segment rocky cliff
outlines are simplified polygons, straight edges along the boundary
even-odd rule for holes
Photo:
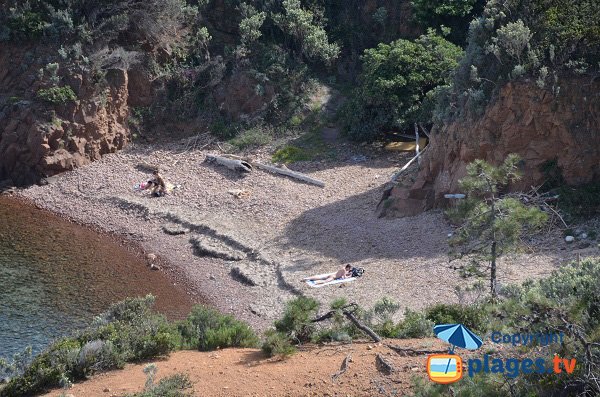
[[[466,173],[466,165],[476,159],[484,159],[494,164],[500,164],[509,153],[517,153],[523,158],[522,167],[523,179],[511,189],[525,189],[542,184],[547,176],[544,171],[552,166],[559,172],[566,184],[577,185],[600,180],[600,80],[580,78],[561,79],[558,96],[527,81],[509,83],[501,89],[498,96],[487,108],[483,116],[476,120],[452,122],[432,132],[430,146],[424,156],[420,170],[412,186],[396,186],[386,192],[386,199],[380,206],[381,216],[409,216],[433,207],[445,205],[444,193],[459,193],[458,182]]]
[[[97,159],[104,154],[114,152],[124,147],[128,141],[128,75],[126,71],[118,69],[103,70],[102,83],[98,81],[98,76],[84,69],[78,71],[58,69],[52,77],[54,86],[71,87],[77,100],[56,104],[49,103],[37,98],[38,91],[49,84],[43,75],[48,64],[56,61],[56,52],[42,46],[16,46],[0,42],[0,180],[12,184],[23,185],[37,182],[43,177],[69,170]]]

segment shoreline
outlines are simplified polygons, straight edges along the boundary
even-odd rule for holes
[[[14,201],[19,203],[19,205],[28,206],[44,212],[53,217],[57,218],[61,221],[70,223],[86,229],[104,239],[106,239],[121,247],[131,254],[136,256],[140,262],[145,262],[146,266],[150,270],[151,263],[159,267],[158,272],[162,273],[170,282],[187,295],[194,304],[201,304],[213,307],[213,303],[207,298],[192,292],[191,281],[184,276],[180,277],[175,277],[176,268],[173,263],[161,256],[148,251],[140,242],[135,240],[128,236],[114,233],[104,230],[100,226],[82,222],[72,215],[55,211],[40,205],[30,198],[19,193],[25,189],[19,188],[10,193],[0,193],[1,198]],[[149,261],[147,257],[148,253],[156,255],[156,259]]]
[[[435,303],[458,303],[465,300],[456,295],[455,287],[465,288],[471,284],[449,268],[447,261],[447,234],[452,230],[439,211],[432,211],[410,218],[378,219],[374,211],[387,178],[406,160],[396,153],[374,152],[358,147],[345,147],[334,159],[293,164],[293,169],[325,181],[325,188],[306,185],[287,178],[259,171],[242,176],[225,168],[205,163],[206,150],[186,150],[185,141],[168,145],[137,145],[107,156],[84,167],[53,177],[47,186],[31,186],[16,193],[19,198],[77,224],[127,242],[142,255],[153,253],[163,260],[162,270],[191,297],[248,323],[257,331],[264,331],[281,315],[286,301],[300,294],[317,299],[325,308],[334,299],[345,298],[368,309],[385,296],[402,304],[396,320],[403,316],[404,309],[418,310]],[[564,261],[552,235],[537,253],[506,257],[499,265],[500,283],[512,283],[546,275]],[[365,276],[355,282],[341,287],[311,288],[301,281],[306,276],[330,272],[346,264],[366,268]],[[134,192],[131,187],[148,177],[146,164],[158,164],[167,180],[182,187],[175,192],[162,198],[152,198],[145,192]],[[252,156],[268,162],[268,154],[258,151]],[[244,197],[235,196],[235,191],[245,191]]]

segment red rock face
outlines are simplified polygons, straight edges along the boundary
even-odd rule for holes
[[[106,78],[108,85],[100,96],[90,76],[86,74],[68,73],[62,75],[60,85],[69,85],[77,95],[77,101],[59,105],[46,104],[35,98],[40,85],[39,69],[55,59],[49,49],[36,47],[22,48],[0,43],[0,181],[8,179],[18,186],[37,182],[42,176],[51,176],[86,164],[104,155],[121,149],[127,144],[129,133],[127,125],[128,111],[128,75],[126,71],[118,69],[107,70]]]
[[[560,92],[557,96],[530,83],[523,82],[509,83],[502,88],[497,99],[489,105],[482,117],[475,121],[453,122],[432,133],[430,147],[424,156],[421,168],[415,183],[410,187],[395,187],[381,207],[383,216],[411,216],[430,208],[447,204],[442,195],[449,193],[459,193],[458,182],[466,173],[466,165],[476,159],[483,159],[493,164],[500,164],[509,153],[518,153],[523,159],[522,169],[523,179],[509,188],[514,190],[527,189],[544,183],[545,176],[541,168],[549,161],[555,161],[566,183],[570,185],[578,185],[600,180],[600,82],[587,78],[567,79],[559,80]]]

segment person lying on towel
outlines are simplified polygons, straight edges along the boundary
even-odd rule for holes
[[[303,281],[312,281],[316,284],[323,284],[339,279],[352,278],[352,267],[349,263],[345,267],[340,269],[336,272],[323,275],[308,277],[303,279]]]

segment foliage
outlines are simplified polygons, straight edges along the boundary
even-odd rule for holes
[[[445,27],[449,28],[451,32],[449,38],[449,40],[458,45],[463,45],[466,40],[466,34],[471,20],[482,11],[485,1],[480,0],[411,0],[414,17],[422,27],[435,29]]]
[[[286,334],[288,338],[296,343],[303,343],[310,340],[315,327],[311,321],[315,316],[319,307],[319,303],[315,299],[301,296],[287,302],[283,317],[275,322],[275,329],[279,332]]]
[[[274,131],[270,128],[266,126],[257,125],[250,128],[244,131],[232,139],[228,141],[231,145],[233,145],[237,150],[241,150],[263,146],[271,143],[274,137]]]
[[[223,315],[216,310],[202,305],[196,305],[192,310],[187,319],[178,324],[178,329],[182,336],[182,343],[185,348],[195,348],[203,351],[212,350],[217,348],[236,347],[255,347],[258,343],[258,338],[249,326],[230,315]]]
[[[77,96],[71,88],[70,86],[64,86],[60,87],[52,87],[38,90],[37,97],[41,100],[54,104],[62,104],[73,101],[77,101]]]
[[[308,152],[304,149],[296,146],[288,145],[280,149],[275,152],[272,158],[273,162],[286,164],[301,161],[306,161],[312,158]]]
[[[360,85],[354,91],[342,110],[342,118],[345,122],[345,129],[351,138],[357,140],[372,140],[385,129],[398,129],[403,130],[411,127],[414,122],[430,123],[432,117],[430,107],[427,102],[437,87],[449,83],[452,70],[456,67],[462,53],[461,49],[430,30],[426,35],[421,36],[414,41],[400,39],[389,44],[380,43],[376,48],[365,50],[362,60],[363,71],[360,80]]]
[[[296,348],[292,345],[289,339],[286,334],[279,332],[275,330],[269,330],[265,332],[265,340],[262,345],[262,350],[268,357],[272,357],[277,356],[283,358],[290,356],[296,352]]]
[[[257,345],[258,339],[254,333],[246,324],[207,308],[198,306],[193,309],[187,320],[171,325],[163,316],[152,311],[154,297],[149,295],[143,298],[130,298],[114,305],[106,312],[96,318],[93,324],[73,337],[57,341],[30,362],[26,354],[16,356],[12,364],[0,363],[5,376],[11,377],[10,382],[0,392],[0,396],[28,395],[43,389],[59,386],[60,382],[81,380],[96,372],[123,367],[125,362],[144,360],[164,355],[178,348],[198,348],[204,350],[231,346],[252,347]],[[159,384],[152,395],[163,395]]]
[[[476,332],[484,333],[487,329],[487,313],[478,305],[467,306],[459,304],[437,304],[426,309],[426,318],[436,324],[448,324],[452,323],[461,324]]]
[[[151,384],[146,386],[143,392],[133,394],[129,397],[191,397],[193,393],[184,390],[189,389],[193,386],[187,374],[179,373],[161,379],[157,385]]]
[[[597,376],[600,371],[600,285],[597,281],[600,276],[600,260],[596,258],[574,263],[556,270],[547,278],[504,289],[496,302],[481,302],[481,309],[488,313],[488,329],[498,330],[507,333],[527,332],[532,334],[564,332],[564,342],[543,347],[544,356],[551,357],[556,354],[578,360],[573,374],[567,377],[550,374],[523,374],[513,379],[505,379],[493,374],[487,374],[464,379],[452,385],[438,385],[416,381],[413,391],[413,396],[511,396],[515,395],[532,396],[543,396],[566,395],[594,396],[600,393]],[[525,356],[532,356],[540,353],[541,347],[535,344],[519,348],[519,353]]]
[[[407,309],[404,314],[404,318],[402,322],[397,325],[397,329],[395,337],[400,338],[420,338],[432,336],[433,322],[427,319],[424,313],[417,312]]]
[[[309,10],[302,7],[300,0],[283,0],[283,6],[284,12],[280,14],[273,14],[275,24],[280,27],[282,31],[291,35],[299,44],[302,54],[310,59],[319,59],[327,64],[331,64],[339,55],[340,50],[338,45],[334,43],[329,43],[326,31],[323,27],[315,23],[315,15]]]
[[[560,94],[559,76],[564,73],[591,74],[600,72],[600,3],[594,0],[525,0],[489,0],[481,14],[470,23],[466,52],[457,70],[450,89],[439,95],[436,113],[436,121],[440,122],[448,118],[477,117],[481,115],[488,101],[506,82],[520,78],[534,78],[539,88],[548,88],[555,96]]]
[[[460,226],[455,232],[450,242],[452,248],[458,250],[451,253],[454,257],[470,256],[473,264],[473,271],[478,271],[481,261],[489,261],[490,277],[490,288],[492,296],[497,296],[496,260],[505,253],[516,248],[522,234],[534,233],[547,221],[547,215],[536,207],[527,206],[520,201],[512,197],[502,195],[502,190],[510,183],[519,179],[518,165],[521,159],[516,155],[511,153],[498,168],[482,160],[476,160],[467,166],[467,176],[460,181],[460,186],[463,192],[467,194],[467,198],[460,201],[456,208],[449,210],[447,214],[454,222],[460,222]]]

